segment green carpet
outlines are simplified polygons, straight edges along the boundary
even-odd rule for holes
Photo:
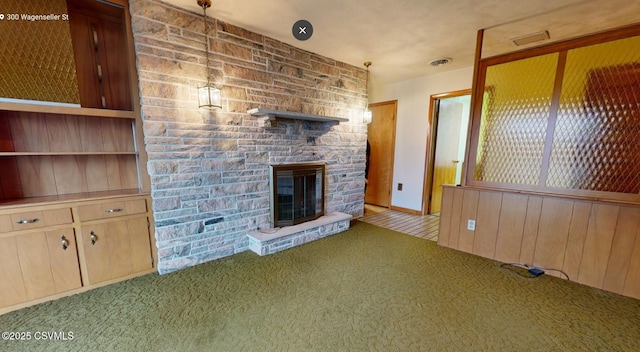
[[[0,351],[400,351],[640,351],[640,301],[550,277],[526,279],[499,267],[500,263],[437,246],[435,243],[355,221],[349,231],[266,257],[247,252],[162,276],[153,274],[0,316],[2,331],[32,332],[31,341],[0,341]],[[61,341],[34,340],[34,332],[73,332],[73,340]]]

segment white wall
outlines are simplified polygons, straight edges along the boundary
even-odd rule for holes
[[[374,85],[370,92],[369,103],[397,100],[398,104],[392,194],[392,206],[421,211],[422,203],[425,168],[427,135],[430,129],[428,124],[430,95],[472,88],[473,67],[456,70],[382,86]],[[403,183],[403,191],[397,190],[398,183]]]

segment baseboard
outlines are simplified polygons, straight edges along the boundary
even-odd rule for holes
[[[414,215],[422,215],[422,212],[418,210],[411,209],[400,207],[395,206],[391,205],[389,209],[406,213]]]

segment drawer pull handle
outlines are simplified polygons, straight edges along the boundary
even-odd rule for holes
[[[90,236],[92,246],[93,244],[94,246],[97,240],[97,237],[94,231],[91,231]]]
[[[17,221],[17,224],[28,224],[35,223],[41,220],[39,218],[35,218],[31,220],[26,219],[22,219]]]
[[[68,247],[69,242],[68,241],[65,236],[66,235],[62,235],[61,237],[61,241],[63,250],[66,250]]]
[[[125,209],[121,208],[116,208],[112,209],[106,209],[105,212],[108,213],[112,213],[121,212]]]

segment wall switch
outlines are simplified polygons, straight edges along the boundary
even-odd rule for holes
[[[398,183],[397,189],[398,191],[402,191],[403,187],[403,184],[402,183]]]
[[[476,223],[476,221],[472,219],[468,219],[467,226],[467,230],[474,231],[475,231]]]

